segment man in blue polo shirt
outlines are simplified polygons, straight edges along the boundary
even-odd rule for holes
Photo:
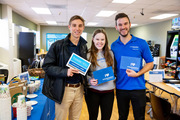
[[[131,102],[133,107],[133,111],[135,120],[144,120],[145,118],[145,109],[146,101],[145,84],[144,73],[148,71],[153,68],[153,58],[150,51],[149,47],[146,41],[142,39],[136,37],[131,34],[130,35],[130,31],[131,23],[129,17],[124,13],[120,13],[116,15],[115,20],[115,27],[119,34],[120,35],[117,40],[112,43],[111,48],[114,54],[116,62],[116,70],[117,76],[116,85],[117,89],[116,90],[117,100],[119,115],[119,120],[127,120],[128,115],[129,111],[129,106],[131,100]],[[142,59],[144,59],[147,65],[143,66],[142,67]]]

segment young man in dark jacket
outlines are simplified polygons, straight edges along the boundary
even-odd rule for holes
[[[85,26],[84,24],[84,20],[81,16],[76,15],[72,17],[71,16],[68,27],[70,31],[68,35],[65,39],[59,40],[52,44],[44,60],[44,62],[43,66],[42,66],[46,73],[44,81],[42,93],[48,97],[49,98],[55,101],[55,112],[56,120],[66,120],[68,112],[69,114],[69,120],[79,120],[80,115],[82,107],[83,97],[83,83],[86,83],[86,77],[80,74],[78,70],[76,69],[68,68],[66,65],[72,53],[75,53],[80,56],[86,59],[87,49],[86,43],[88,43],[81,36]]]

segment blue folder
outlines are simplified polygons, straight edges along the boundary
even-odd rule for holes
[[[95,71],[93,72],[94,78],[98,80],[98,84],[99,84],[110,81],[115,79],[115,78],[112,67],[111,66],[109,67]]]
[[[122,56],[121,58],[120,69],[131,69],[135,71],[139,71],[140,69],[140,65],[141,67],[140,63],[141,65],[141,58],[136,57],[132,57]]]

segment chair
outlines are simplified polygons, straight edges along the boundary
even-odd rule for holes
[[[34,58],[28,58],[28,62],[29,66],[28,64],[29,68],[33,68],[33,65],[35,61]]]
[[[22,68],[22,72],[24,72],[28,71],[28,65],[23,65]]]
[[[149,108],[149,111],[148,109],[147,114],[149,114],[150,118],[153,118],[152,111],[152,109],[150,101],[150,93],[149,95],[150,92],[153,93],[155,92],[151,91],[147,88],[146,89],[146,104]]]
[[[180,116],[177,115],[171,112],[171,104],[167,101],[168,100],[155,95],[154,93],[150,93],[150,98],[153,115],[153,119],[154,118],[158,120],[180,120]]]
[[[28,58],[28,61],[29,65],[33,65],[32,64],[34,60],[34,58]]]
[[[5,77],[6,75],[4,83],[6,84],[8,79],[8,69],[0,69],[0,74],[4,74]]]

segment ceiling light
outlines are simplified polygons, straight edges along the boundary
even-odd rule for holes
[[[126,4],[130,4],[136,1],[137,0],[113,0],[112,3],[119,3]]]
[[[55,21],[45,21],[49,24],[52,25],[56,25],[58,23]]]
[[[31,8],[38,14],[51,14],[50,10],[47,8],[33,8],[35,7]]]
[[[137,26],[139,24],[131,24],[131,27]]]
[[[101,11],[95,16],[102,17],[109,17],[118,11]]]
[[[149,18],[152,19],[163,19],[175,16],[179,15],[177,14],[163,14]]]
[[[99,24],[96,22],[89,22],[88,21],[87,26],[93,26]]]

